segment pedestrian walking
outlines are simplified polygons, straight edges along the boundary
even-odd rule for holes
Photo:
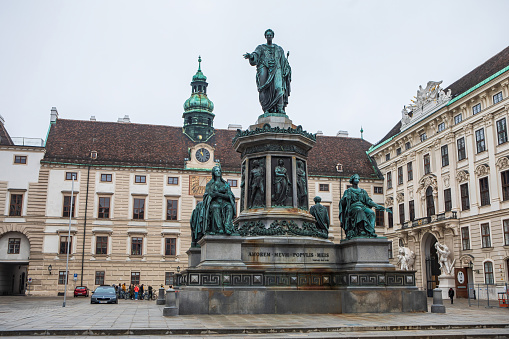
[[[451,300],[451,304],[453,304],[453,298],[455,294],[454,290],[452,289],[454,288],[450,288],[448,292],[448,295]]]
[[[130,284],[129,287],[129,297],[132,301],[134,298],[134,290],[132,284]]]
[[[135,300],[138,300],[139,287],[136,285],[134,288],[134,296]]]
[[[124,282],[122,285],[122,290],[125,294],[126,290],[126,287]]]
[[[152,298],[153,289],[151,285],[150,286],[149,284],[148,289],[149,300],[153,299]]]
[[[143,300],[144,291],[144,287],[143,283],[140,287],[140,300]]]

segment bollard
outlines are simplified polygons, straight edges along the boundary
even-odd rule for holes
[[[442,290],[436,287],[433,291],[433,303],[431,307],[431,313],[446,313],[446,310],[444,305],[443,304],[442,294]]]
[[[166,291],[166,305],[163,310],[163,316],[178,316],[179,314],[179,308],[178,291],[175,291],[175,290],[171,288]]]
[[[165,291],[163,287],[162,287],[160,288],[159,289],[158,298],[156,302],[157,305],[164,305],[165,303]]]

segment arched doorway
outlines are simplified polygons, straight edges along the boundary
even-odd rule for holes
[[[426,190],[426,205],[427,217],[432,217],[430,216],[435,215],[435,210],[434,203],[433,190],[431,186],[429,186]]]
[[[30,249],[30,244],[28,238],[20,232],[8,232],[0,235],[0,295],[24,295],[26,288]]]
[[[435,246],[437,239],[431,233],[427,233],[423,236],[422,241],[423,257],[425,261],[424,264],[425,270],[425,274],[423,278],[426,282],[426,288],[428,297],[433,297],[433,289],[437,287],[439,283],[438,277],[441,273],[439,268],[437,252]]]

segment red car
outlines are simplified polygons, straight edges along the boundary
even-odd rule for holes
[[[76,287],[74,291],[74,297],[81,296],[89,297],[89,291],[87,287],[85,286],[78,286],[80,287]]]

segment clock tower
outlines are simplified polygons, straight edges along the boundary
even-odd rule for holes
[[[184,119],[183,133],[188,137],[195,142],[207,142],[210,137],[214,134],[213,122],[214,116],[213,112],[214,106],[207,96],[207,86],[206,77],[201,70],[201,57],[198,57],[199,67],[191,82],[192,92],[191,96],[184,104],[183,120]]]

